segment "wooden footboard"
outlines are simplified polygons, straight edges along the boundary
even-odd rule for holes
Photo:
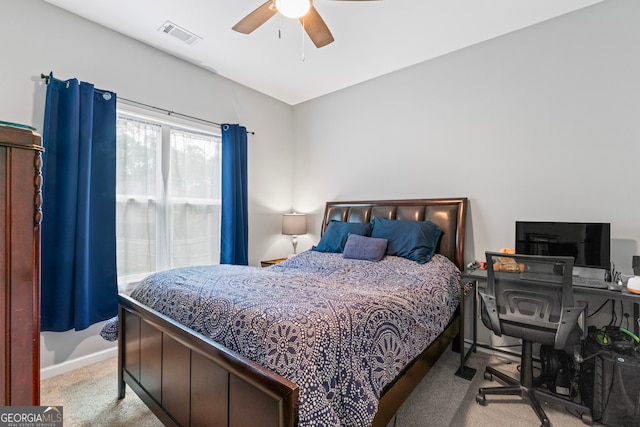
[[[251,425],[289,427],[296,425],[297,415],[298,386],[290,381],[247,359],[237,355],[219,344],[124,295],[119,295],[119,321],[118,398],[124,398],[126,382],[166,426],[246,426]],[[446,349],[459,331],[459,317],[456,316],[439,338],[424,351],[383,394],[373,426],[385,426],[400,406]]]
[[[242,426],[255,425],[281,427],[295,425],[298,390],[297,385],[257,364],[239,356],[213,341],[189,329],[169,318],[144,306],[124,295],[119,295],[119,321],[118,398],[124,398],[126,382],[166,426]]]

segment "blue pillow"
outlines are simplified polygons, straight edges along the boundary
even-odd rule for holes
[[[386,251],[388,241],[385,239],[369,237],[354,234],[350,234],[344,247],[343,258],[373,261],[379,261],[384,258]]]
[[[443,230],[430,221],[395,220],[391,220],[380,218],[374,218],[372,222],[373,224],[372,237],[388,239],[388,242],[386,254],[391,255],[398,256],[413,260],[421,264],[428,262],[433,257]]]
[[[368,236],[371,234],[372,225],[369,223],[354,223],[338,221],[330,221],[318,245],[312,247],[312,250],[322,252],[342,253],[349,234],[354,234]]]

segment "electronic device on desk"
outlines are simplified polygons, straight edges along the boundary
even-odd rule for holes
[[[607,289],[608,276],[611,265],[610,258],[610,223],[588,222],[561,222],[539,221],[516,221],[515,244],[516,253],[532,255],[561,256],[572,256],[574,260],[574,285],[595,288]]]
[[[591,288],[604,289],[608,288],[607,282],[605,282],[605,278],[588,278],[577,275],[573,275],[573,283],[575,286],[579,286]]]

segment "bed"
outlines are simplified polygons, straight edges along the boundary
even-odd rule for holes
[[[433,259],[423,264],[397,256],[387,256],[379,262],[345,259],[342,253],[307,251],[283,263],[267,268],[231,266],[193,267],[158,273],[142,282],[130,296],[119,295],[118,330],[118,398],[124,398],[127,383],[165,425],[279,426],[358,425],[385,426],[408,396],[459,332],[460,271],[463,266],[466,198],[327,202],[322,223],[323,239],[334,224],[366,224],[392,220],[430,221],[442,230]],[[423,274],[433,274],[442,285],[421,285]],[[429,305],[418,300],[422,293],[436,302]],[[230,324],[219,321],[228,315]]]

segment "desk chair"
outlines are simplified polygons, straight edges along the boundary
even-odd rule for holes
[[[551,425],[539,401],[560,404],[578,413],[586,424],[591,424],[591,414],[589,408],[549,392],[537,389],[533,376],[532,343],[538,343],[551,346],[555,349],[562,349],[580,344],[580,331],[577,327],[577,319],[586,307],[574,305],[573,297],[572,280],[573,258],[508,254],[490,252],[486,252],[487,270],[487,291],[479,291],[482,303],[482,319],[484,324],[498,336],[506,335],[522,339],[522,350],[519,382],[494,368],[487,366],[484,376],[491,381],[494,375],[508,386],[480,388],[475,400],[483,406],[487,405],[486,395],[520,395],[524,402],[530,404],[544,427]],[[573,348],[567,354],[574,355]]]

